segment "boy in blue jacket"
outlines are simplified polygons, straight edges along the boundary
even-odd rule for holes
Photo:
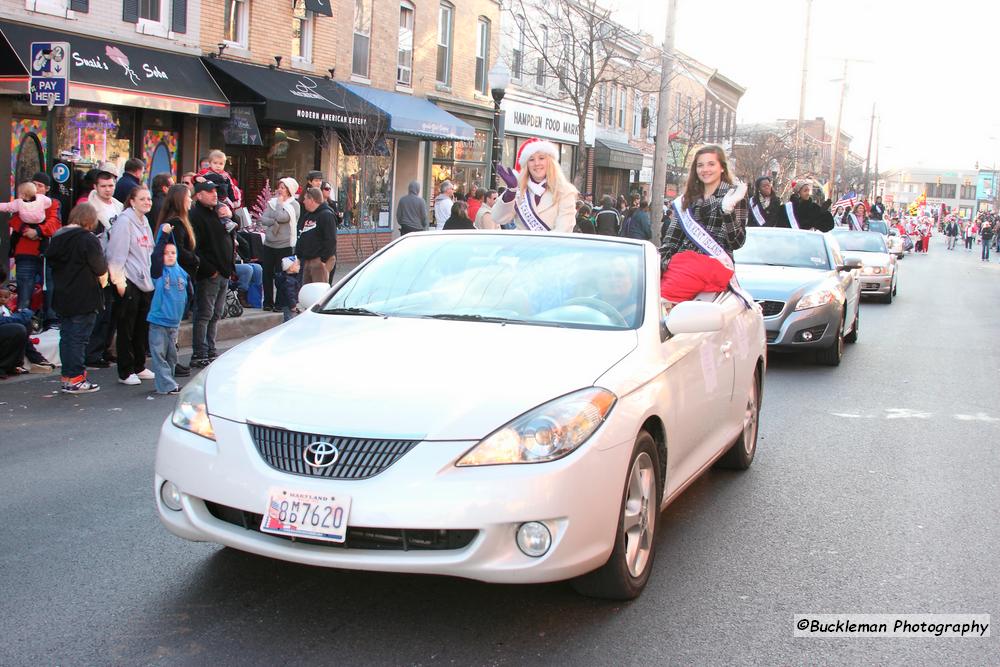
[[[156,392],[160,394],[179,394],[179,386],[174,377],[174,371],[177,361],[177,341],[178,331],[188,297],[189,276],[177,263],[177,249],[171,234],[172,226],[164,223],[161,227],[151,259],[151,274],[154,284],[154,294],[147,320],[149,324],[149,346],[155,379],[154,383]]]

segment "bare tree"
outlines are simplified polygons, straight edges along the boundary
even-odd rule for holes
[[[511,0],[506,9],[512,18],[518,44],[509,56],[509,65],[515,79],[532,80],[548,94],[565,99],[576,111],[578,148],[575,185],[582,191],[586,172],[586,151],[585,128],[588,116],[597,103],[595,96],[605,85],[618,84],[648,93],[659,91],[660,51],[612,19],[610,10],[603,7],[595,0]],[[521,34],[524,40],[524,49],[519,48]]]
[[[358,172],[357,180],[345,197],[345,223],[351,233],[350,238],[356,261],[360,261],[380,249],[382,245],[377,232],[380,213],[384,210],[390,210],[390,203],[387,199],[388,187],[380,187],[379,183],[386,186],[391,176],[393,143],[386,138],[388,127],[388,118],[381,114],[362,117],[342,129],[324,128],[321,137],[321,144],[325,147],[333,146],[333,137],[338,136],[345,159],[357,160]],[[338,191],[344,184],[336,184]]]
[[[794,161],[795,127],[777,127],[753,125],[738,129],[734,138],[733,156],[737,171],[746,180],[751,181],[762,175],[775,176],[774,188],[777,193],[783,192],[786,180],[781,176],[791,173]]]

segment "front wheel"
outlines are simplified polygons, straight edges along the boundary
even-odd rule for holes
[[[835,342],[831,346],[816,353],[816,358],[817,362],[824,365],[836,367],[840,365],[842,359],[844,347],[844,324],[842,320]]]
[[[752,463],[755,455],[758,434],[760,407],[760,377],[755,371],[745,410],[741,434],[734,442],[730,448],[716,463],[716,467],[727,469],[744,470],[748,469]]]
[[[577,592],[590,597],[620,600],[632,600],[640,595],[649,578],[655,553],[655,530],[659,516],[663,485],[660,475],[659,454],[654,439],[646,432],[641,430],[635,442],[623,494],[613,549],[608,561],[596,570],[573,580],[572,585]]]
[[[844,339],[846,343],[853,344],[857,342],[859,334],[860,315],[860,311],[858,310],[855,315],[854,323],[850,334],[846,335]]]

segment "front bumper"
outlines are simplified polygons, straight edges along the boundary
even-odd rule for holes
[[[789,310],[794,307],[787,302],[784,310],[775,316],[764,319],[768,349],[779,351],[792,351],[828,348],[835,343],[842,315],[842,304],[832,303],[801,311]],[[811,335],[811,340],[805,340],[807,330]]]
[[[362,570],[449,575],[500,583],[535,583],[567,579],[600,567],[610,555],[618,520],[625,475],[635,436],[622,425],[615,426],[613,415],[583,447],[562,460],[541,464],[456,468],[452,463],[476,443],[470,441],[422,442],[382,473],[366,480],[327,480],[285,473],[269,467],[259,455],[246,425],[212,416],[216,443],[175,427],[167,420],[161,429],[157,455],[154,493],[160,519],[169,531],[187,540],[213,542],[268,557],[310,565]],[[352,496],[348,526],[392,530],[477,530],[475,538],[463,548],[430,550],[394,550],[354,548],[297,542],[224,521],[212,514],[205,501],[245,512],[264,513],[270,487]],[[542,521],[552,534],[552,546],[543,557],[534,558],[522,554],[514,539],[521,522]],[[172,511],[163,504],[159,490],[165,480],[171,480],[181,491],[181,511]]]
[[[861,293],[863,296],[874,295],[879,295],[883,296],[888,295],[891,291],[894,274],[883,274],[881,275],[862,275],[858,278],[861,288]]]

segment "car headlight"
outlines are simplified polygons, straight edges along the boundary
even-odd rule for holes
[[[890,268],[887,266],[878,265],[872,266],[867,265],[863,267],[862,272],[865,275],[886,275],[890,273]]]
[[[209,418],[205,396],[205,388],[207,372],[202,371],[184,387],[180,393],[170,421],[177,427],[191,432],[211,440],[216,440],[215,434]]]
[[[484,439],[466,453],[455,465],[462,466],[535,463],[551,461],[565,456],[583,444],[604,422],[617,399],[613,393],[602,388],[592,387],[575,392],[541,405],[518,417]]]
[[[797,311],[818,307],[823,305],[841,300],[842,296],[839,290],[831,288],[821,288],[808,293],[804,295],[799,299],[795,309]]]

